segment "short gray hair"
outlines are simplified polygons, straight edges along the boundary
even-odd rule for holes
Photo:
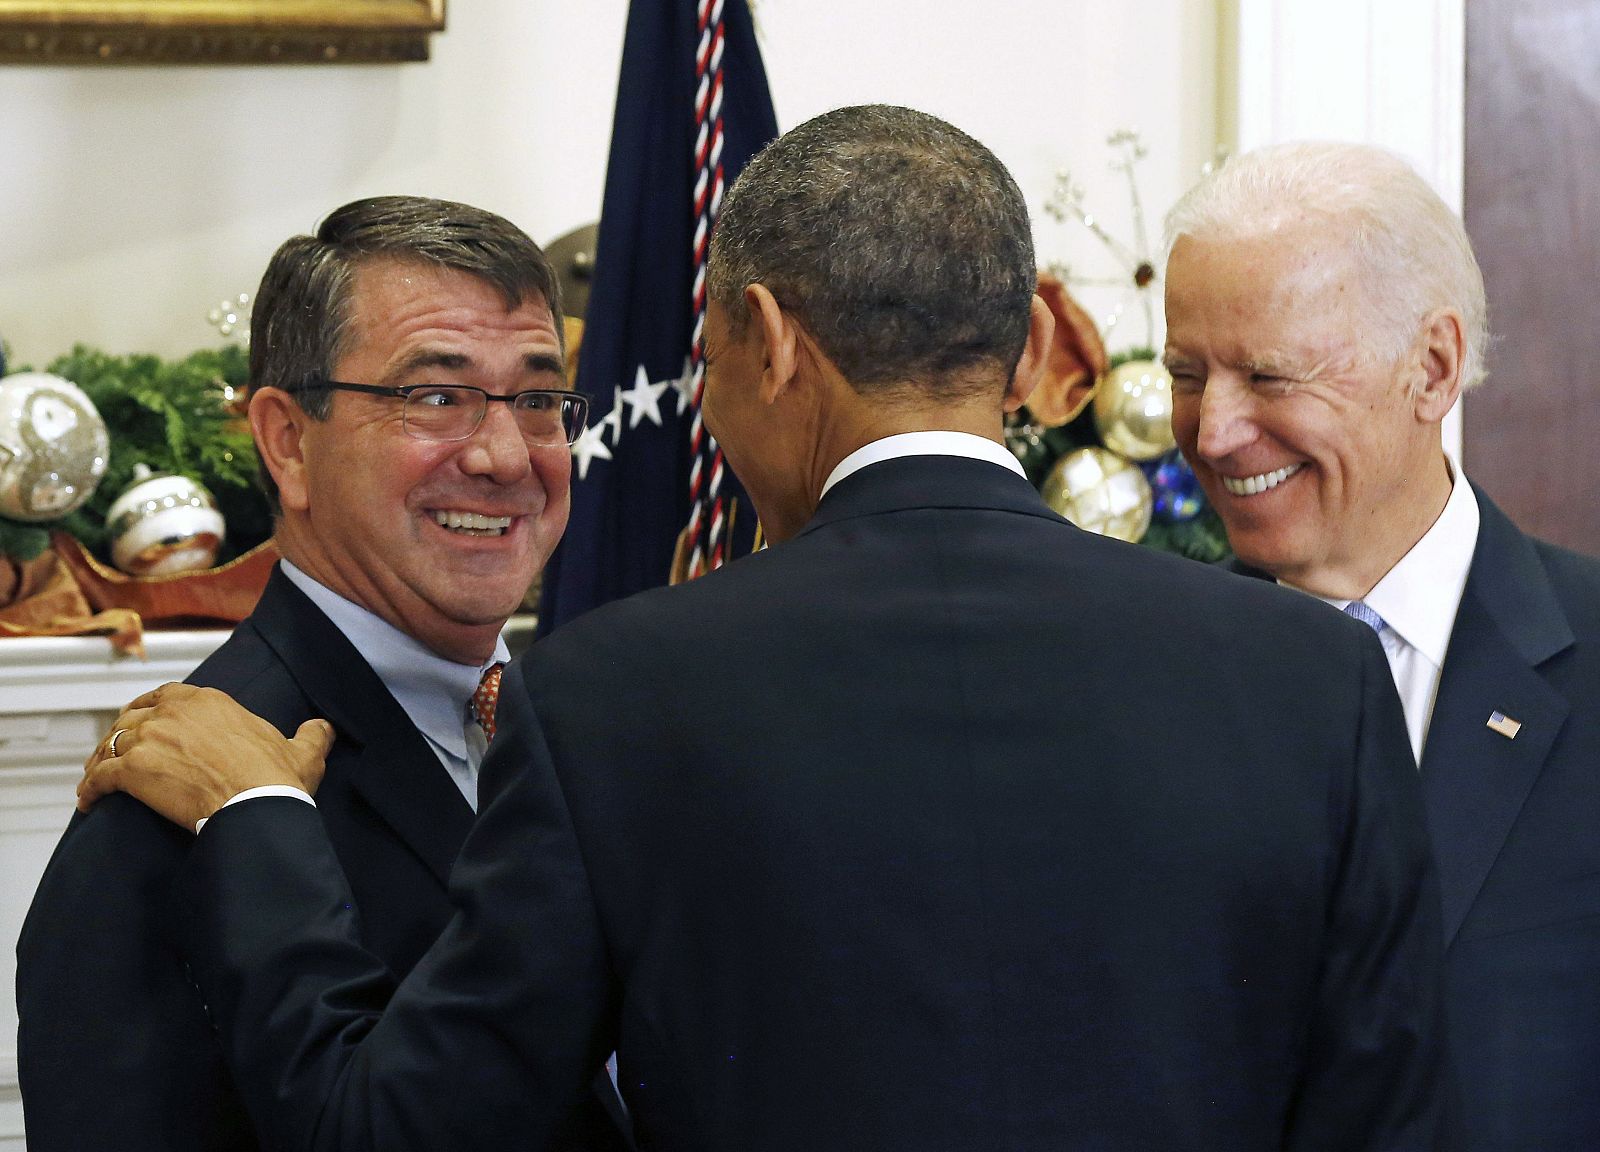
[[[933,116],[894,106],[859,106],[827,112],[784,134],[750,162],[725,199],[712,240],[707,291],[738,329],[745,323],[744,289],[759,282],[796,315],[849,382],[859,389],[910,383],[943,398],[986,386],[997,370],[1009,380],[1026,342],[1036,276],[1030,223],[1022,193],[999,160],[982,144]]]
[[[338,208],[322,221],[315,234],[292,237],[273,254],[258,290],[251,317],[250,387],[277,387],[292,392],[303,409],[314,419],[327,419],[333,398],[327,391],[297,392],[298,388],[312,379],[329,377],[346,349],[350,320],[350,297],[354,270],[366,261],[387,258],[461,271],[482,279],[498,289],[510,311],[532,296],[548,305],[564,350],[559,278],[541,250],[523,231],[500,216],[469,205],[422,197],[393,195],[360,199]],[[278,509],[276,485],[263,465],[259,476],[275,514]]]
[[[1473,387],[1484,379],[1488,334],[1487,305],[1482,275],[1462,221],[1403,158],[1375,146],[1337,142],[1296,142],[1264,147],[1231,159],[1188,192],[1166,216],[1167,254],[1181,235],[1220,240],[1263,234],[1281,223],[1305,219],[1340,231],[1362,272],[1362,288],[1383,334],[1379,344],[1388,361],[1397,359],[1416,337],[1419,322],[1433,309],[1447,306],[1460,312],[1464,328],[1463,387]]]

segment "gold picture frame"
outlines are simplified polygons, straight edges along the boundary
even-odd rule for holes
[[[430,35],[445,28],[445,0],[48,0],[0,0],[0,63],[134,64],[335,63],[382,63],[427,60]]]

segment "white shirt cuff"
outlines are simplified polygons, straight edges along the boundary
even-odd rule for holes
[[[275,796],[298,798],[315,807],[315,801],[309,793],[297,787],[286,785],[267,785],[248,789],[230,798],[222,807],[227,807],[253,798]],[[202,818],[194,825],[197,836],[210,818]]]

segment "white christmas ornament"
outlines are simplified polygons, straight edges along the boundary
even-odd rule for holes
[[[210,494],[201,484],[181,475],[154,475],[142,463],[135,468],[134,482],[113,504],[107,516],[113,562],[119,570],[140,577],[159,576],[211,567],[225,535],[225,523]]]
[[[107,468],[110,444],[105,423],[83,391],[64,378],[44,373],[19,373],[0,378],[0,516],[27,522],[49,522],[67,515],[89,499]]]

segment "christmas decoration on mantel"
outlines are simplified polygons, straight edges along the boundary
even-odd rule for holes
[[[1006,441],[1050,506],[1084,529],[1213,563],[1230,555],[1221,521],[1205,502],[1196,477],[1176,449],[1171,426],[1171,381],[1153,350],[1160,277],[1150,245],[1134,167],[1147,154],[1137,133],[1123,130],[1109,136],[1113,169],[1124,175],[1131,207],[1133,241],[1123,243],[1087,207],[1084,191],[1064,170],[1045,209],[1054,219],[1078,223],[1094,237],[1120,270],[1114,276],[1082,275],[1063,263],[1047,264],[1040,274],[1038,292],[1056,318],[1056,331],[1043,382],[1027,406],[1007,420]],[[1120,289],[1115,305],[1097,322],[1070,294],[1073,286]],[[1143,331],[1110,356],[1105,341],[1122,336],[1130,313],[1143,320]]]
[[[249,374],[246,351],[236,342],[171,361],[152,355],[113,355],[82,345],[48,364],[46,373],[19,372],[0,378],[0,636],[109,632],[119,647],[135,649],[144,623],[236,622],[251,609],[274,561],[269,508],[254,481],[258,458],[240,405]],[[211,321],[223,336],[245,333],[247,296],[219,304]]]
[[[246,351],[238,345],[199,351],[174,362],[151,355],[114,356],[82,345],[50,364],[50,371],[76,381],[100,412],[112,434],[110,460],[103,483],[84,507],[58,524],[101,559],[112,559],[108,514],[112,505],[129,487],[143,478],[135,473],[141,464],[152,473],[187,477],[213,494],[227,527],[228,543],[218,555],[223,562],[268,538],[272,525],[264,498],[254,483],[258,457],[238,403],[248,381]]]

